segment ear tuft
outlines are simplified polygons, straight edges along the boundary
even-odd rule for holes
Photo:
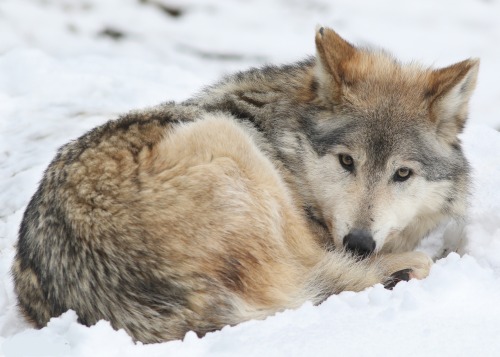
[[[322,37],[324,32],[324,27],[322,25],[318,24],[316,26],[316,32],[320,34]]]
[[[318,59],[321,63],[326,71],[330,73],[339,84],[342,80],[343,72],[343,65],[353,57],[356,51],[355,47],[341,37],[334,31],[332,29],[321,27],[317,33],[316,38],[316,44]]]
[[[476,85],[479,67],[479,59],[469,59],[444,68],[436,70],[431,72],[426,91],[425,96],[429,101],[431,116],[432,121],[436,123],[439,136],[449,143],[453,143],[457,140],[456,136],[461,132],[465,124],[468,113],[468,103]]]
[[[333,99],[338,98],[342,85],[345,79],[346,64],[356,55],[356,48],[341,37],[333,30],[325,27],[321,27],[317,30],[315,39],[317,52],[317,57],[316,76],[320,85],[320,90],[324,94],[323,97]]]

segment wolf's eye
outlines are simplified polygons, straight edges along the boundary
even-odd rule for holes
[[[410,178],[413,172],[412,171],[412,170],[406,167],[402,167],[397,170],[394,176],[394,180],[400,182],[405,181]]]
[[[353,171],[354,167],[354,162],[353,158],[349,155],[345,154],[340,154],[339,157],[339,161],[342,167],[347,170],[349,171]]]

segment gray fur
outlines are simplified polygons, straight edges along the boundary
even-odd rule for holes
[[[23,216],[12,274],[21,310],[38,328],[70,308],[76,311],[82,324],[91,325],[105,318],[116,328],[123,328],[138,341],[156,342],[180,338],[190,329],[200,334],[253,318],[261,318],[286,308],[294,308],[308,300],[318,303],[334,293],[346,290],[359,291],[375,283],[390,281],[390,274],[409,267],[408,277],[425,278],[430,266],[427,257],[410,252],[427,233],[445,219],[464,217],[470,170],[456,137],[463,124],[468,98],[474,86],[478,63],[466,61],[440,71],[402,66],[385,54],[356,49],[330,30],[322,27],[316,38],[318,57],[289,65],[251,69],[228,77],[184,103],[167,103],[151,109],[133,112],[100,126],[62,147],[47,169]],[[361,261],[343,250],[342,239],[352,231],[374,236],[377,254]],[[429,192],[430,202],[415,208],[403,205],[410,212],[406,218],[397,217],[398,202],[411,200],[415,192]],[[414,165],[415,176],[404,182],[394,182],[394,172],[403,165]],[[353,155],[353,172],[348,172],[339,165],[339,154]],[[186,146],[168,146],[177,139]],[[384,226],[388,216],[395,226]],[[205,148],[196,146],[205,139]],[[179,151],[178,157],[166,149]]]

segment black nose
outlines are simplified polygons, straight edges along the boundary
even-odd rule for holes
[[[369,255],[374,251],[376,244],[372,237],[370,233],[364,230],[358,229],[353,229],[350,233],[345,236],[343,242],[344,246],[349,250],[360,256],[365,257]]]

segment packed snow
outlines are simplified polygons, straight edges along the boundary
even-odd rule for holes
[[[328,0],[4,0],[0,2],[0,354],[7,356],[350,356],[500,356],[500,167],[500,57],[500,0],[466,1]],[[69,311],[40,330],[33,329],[18,313],[9,270],[22,214],[43,173],[58,147],[95,126],[128,110],[150,106],[169,100],[183,100],[225,74],[261,64],[291,62],[314,54],[314,30],[317,24],[329,25],[353,43],[386,48],[403,61],[416,60],[428,65],[443,66],[470,57],[481,57],[479,82],[471,104],[470,119],[462,138],[466,154],[473,168],[473,187],[465,232],[468,238],[459,251],[437,261],[427,279],[400,283],[391,292],[378,285],[359,293],[345,292],[330,298],[318,307],[308,303],[296,310],[285,311],[261,321],[249,321],[199,338],[191,331],[183,340],[153,345],[135,344],[125,332],[113,330],[108,322],[102,321],[91,327],[79,325],[75,312]],[[443,233],[450,237],[446,227],[428,238],[422,248],[432,251],[443,249]]]

